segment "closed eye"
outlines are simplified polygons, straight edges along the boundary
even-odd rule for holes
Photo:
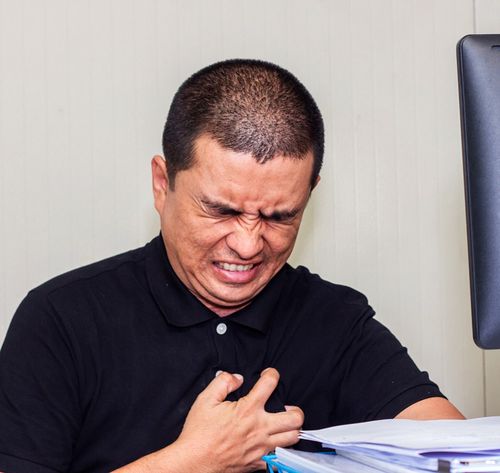
[[[218,207],[220,208],[212,209],[215,214],[222,216],[237,216],[241,214],[242,213],[234,209],[225,207]]]
[[[277,211],[269,215],[261,214],[261,218],[265,220],[271,221],[279,223],[287,223],[293,221],[299,212],[299,209],[292,209],[294,210],[281,212]]]
[[[213,202],[207,199],[200,199],[207,212],[211,215],[217,217],[228,217],[239,216],[243,214],[243,211],[238,209],[233,208],[225,204],[217,202]],[[259,217],[263,220],[278,223],[291,223],[300,212],[300,208],[294,208],[296,209],[281,211],[275,211],[270,214],[265,214],[259,211]]]
[[[206,200],[202,200],[202,202],[205,207],[211,215],[224,217],[229,216],[236,216],[241,214],[241,212],[226,205],[214,202],[211,202]]]

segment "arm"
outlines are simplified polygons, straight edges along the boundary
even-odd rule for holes
[[[179,473],[187,471],[196,471],[200,473],[241,472],[253,471],[264,467],[261,457],[278,446],[290,446],[298,441],[298,433],[303,421],[303,412],[297,407],[288,407],[287,412],[269,413],[264,410],[265,403],[278,384],[279,374],[275,369],[266,369],[248,395],[235,402],[225,401],[227,395],[240,387],[243,380],[241,375],[221,374],[198,396],[189,413],[179,438],[172,444],[119,469],[114,473]]]
[[[436,419],[463,419],[465,418],[457,408],[445,398],[437,397],[430,397],[432,398],[425,399],[415,403],[406,408],[398,414],[395,418],[400,419],[429,420]]]

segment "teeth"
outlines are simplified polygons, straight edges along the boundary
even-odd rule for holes
[[[254,265],[253,264],[245,265],[240,265],[224,263],[217,263],[218,266],[222,269],[229,271],[247,271],[251,269]]]

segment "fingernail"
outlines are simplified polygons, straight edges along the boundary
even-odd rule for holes
[[[243,381],[243,379],[244,379],[242,375],[238,373],[233,373],[233,377],[234,375],[238,380]]]
[[[261,372],[261,376],[262,375],[271,369],[270,367],[266,368]]]

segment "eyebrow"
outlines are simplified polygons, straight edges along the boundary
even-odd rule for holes
[[[207,208],[216,212],[223,215],[233,215],[235,216],[244,213],[243,210],[231,207],[229,204],[221,203],[223,202],[212,201],[205,197],[200,200]],[[290,210],[276,211],[272,212],[269,216],[259,211],[260,216],[265,219],[280,221],[281,220],[291,220],[300,212],[301,208],[295,208]]]
[[[242,210],[232,208],[230,205],[215,201],[212,201],[206,198],[202,198],[201,201],[205,206],[211,210],[217,211],[219,213],[225,214],[238,215],[242,213]]]

